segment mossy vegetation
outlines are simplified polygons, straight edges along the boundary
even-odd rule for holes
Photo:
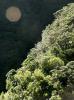
[[[26,59],[22,64],[22,67],[16,71],[13,69],[7,73],[6,86],[7,92],[5,93],[2,92],[0,98],[0,100],[63,100],[63,97],[65,89],[67,89],[71,94],[74,91],[72,87],[74,87],[74,20],[74,3],[72,3],[61,9],[63,10],[58,11],[54,14],[56,18],[55,19],[52,24],[47,26],[42,35],[42,41],[36,44],[35,48],[31,49],[31,50]]]

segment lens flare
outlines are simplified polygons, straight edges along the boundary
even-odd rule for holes
[[[16,22],[20,20],[22,15],[21,10],[17,7],[11,6],[13,7],[9,7],[6,11],[6,15],[5,15],[7,19],[11,22]]]

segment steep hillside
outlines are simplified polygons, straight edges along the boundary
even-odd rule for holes
[[[36,44],[35,48],[31,49],[30,53],[28,55],[26,60],[22,63],[22,67],[16,71],[13,69],[7,73],[6,87],[7,91],[4,95],[4,93],[1,94],[0,99],[1,100],[65,100],[63,99],[67,100],[66,96],[64,94],[68,92],[73,98],[70,98],[70,100],[74,100],[73,91],[74,93],[74,3],[72,3],[62,9],[63,10],[58,11],[53,15],[55,15],[55,19],[52,24],[47,26],[42,35],[42,41]]]

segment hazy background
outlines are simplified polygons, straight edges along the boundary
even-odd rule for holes
[[[58,10],[60,9],[68,3],[73,2],[74,2],[74,0],[1,0],[0,3],[0,91],[5,90],[5,76],[8,71],[13,68],[17,69],[18,68],[19,68],[23,60],[24,59],[25,59],[27,54],[29,51],[29,49],[33,47],[35,43],[41,39],[41,32],[49,22],[50,24],[54,19],[53,13]],[[11,6],[15,6],[19,8],[20,8],[22,14],[22,18],[18,22],[14,23],[7,20],[5,14],[7,8]]]

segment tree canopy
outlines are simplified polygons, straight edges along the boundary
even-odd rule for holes
[[[43,30],[42,36],[42,40],[35,45],[35,48],[32,48],[30,52],[27,57],[22,64],[22,66],[20,69],[16,70],[13,69],[7,73],[6,78],[7,76],[6,82],[6,86],[7,92],[5,93],[2,92],[0,98],[0,100],[64,100],[63,96],[65,91],[69,91],[72,95],[74,91],[73,87],[74,89],[74,3],[70,3],[72,4],[68,4],[67,6],[60,10],[55,13],[55,19],[52,24],[47,26],[45,30]]]

